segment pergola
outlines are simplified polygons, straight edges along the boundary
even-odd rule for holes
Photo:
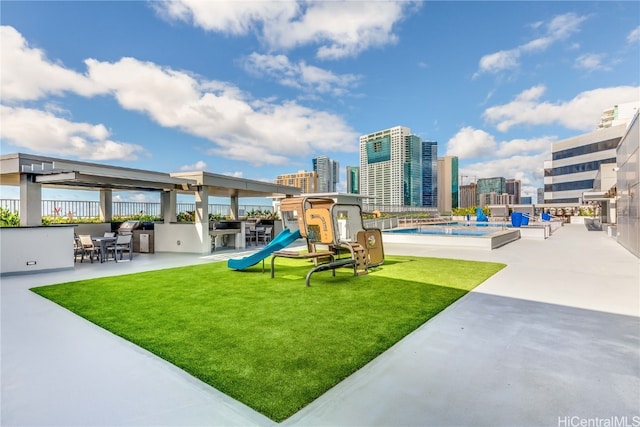
[[[43,186],[76,190],[100,190],[100,218],[106,222],[111,220],[112,191],[155,191],[161,193],[161,208],[165,223],[176,222],[176,193],[195,194],[196,203],[196,222],[208,222],[208,196],[230,197],[231,217],[236,219],[238,210],[238,199],[242,197],[271,197],[275,195],[292,196],[301,194],[299,188],[279,185],[200,171],[196,172],[166,173],[61,159],[21,153],[14,153],[0,156],[0,185],[20,186],[20,217],[22,226],[41,226],[41,190]]]

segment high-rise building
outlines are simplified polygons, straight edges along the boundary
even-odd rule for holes
[[[507,179],[505,182],[506,193],[513,196],[511,204],[521,204],[521,181],[514,179]]]
[[[544,188],[537,188],[536,191],[537,198],[536,199],[536,203],[541,204],[545,203],[544,202]]]
[[[336,192],[336,185],[339,181],[339,162],[330,159],[326,156],[320,156],[312,159],[313,169],[317,174],[318,180],[318,188],[317,192]]]
[[[545,162],[544,191],[544,197],[545,203],[581,203],[582,193],[593,189],[595,178],[602,163],[616,163],[616,148],[626,130],[626,123],[604,128],[553,143],[551,148],[552,160]]]
[[[506,193],[498,194],[494,192],[487,193],[483,193],[479,195],[479,200],[480,206],[495,205],[512,205],[516,204],[513,196]]]
[[[347,193],[352,194],[359,194],[360,190],[359,189],[359,183],[360,179],[359,178],[360,172],[359,167],[355,166],[346,166],[346,189]]]
[[[457,208],[459,205],[458,169],[458,157],[454,156],[446,156],[438,159],[438,176],[437,180],[438,184],[438,208],[439,212],[451,212],[453,208]]]
[[[437,149],[437,141],[422,141],[422,206],[436,208],[438,200],[437,183],[437,166],[438,162]]]
[[[299,171],[298,173],[279,175],[274,181],[275,184],[290,186],[300,188],[303,193],[314,193],[318,192],[318,178],[315,171]]]
[[[360,136],[360,193],[368,198],[363,199],[365,204],[376,204],[396,206],[437,207],[439,190],[438,183],[437,141],[422,141],[420,137],[411,133],[409,128],[401,126],[391,128]],[[457,207],[457,192],[455,202]]]
[[[420,138],[415,135],[409,135],[405,137],[405,156],[403,187],[403,205],[408,206],[422,206],[422,189],[423,185],[422,178],[422,143]]]
[[[402,206],[404,202],[404,182],[405,175],[404,170],[406,159],[406,152],[405,145],[406,139],[411,133],[409,128],[401,126],[391,128],[360,136],[360,190],[362,195],[371,197],[374,199],[364,198],[363,204],[377,204],[397,206]]]
[[[460,208],[466,208],[473,207],[477,206],[477,194],[476,192],[477,188],[476,183],[471,183],[467,185],[460,185]]]
[[[482,207],[488,204],[495,204],[495,199],[491,199],[493,203],[486,203],[488,196],[482,196],[492,193],[496,195],[501,195],[506,192],[506,182],[505,178],[501,177],[495,177],[491,178],[481,178],[477,180],[477,206]]]

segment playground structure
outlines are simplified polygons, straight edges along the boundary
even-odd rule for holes
[[[228,267],[236,269],[243,269],[262,261],[271,254],[271,278],[275,276],[275,260],[279,257],[313,260],[314,266],[307,274],[305,285],[309,286],[311,275],[316,272],[331,270],[334,276],[336,268],[345,267],[353,267],[354,276],[367,274],[370,267],[380,266],[384,261],[384,253],[381,230],[364,227],[360,205],[350,204],[339,204],[328,198],[294,197],[281,200],[280,208],[284,229],[270,244],[257,253],[239,260],[228,260]],[[282,248],[292,243],[298,238],[305,238],[308,252],[286,251]],[[284,233],[285,238],[279,238]]]

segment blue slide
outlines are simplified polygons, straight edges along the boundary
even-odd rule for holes
[[[292,232],[287,228],[286,228],[276,236],[275,236],[269,244],[256,252],[243,258],[237,259],[228,259],[228,268],[240,270],[253,266],[273,253],[284,248],[302,237],[298,229]]]

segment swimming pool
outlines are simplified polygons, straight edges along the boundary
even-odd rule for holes
[[[439,246],[448,246],[472,248],[495,249],[521,238],[520,231],[518,228],[506,228],[499,224],[499,228],[492,226],[479,227],[467,226],[456,226],[440,223],[431,225],[422,225],[418,227],[399,228],[383,231],[383,242],[388,243],[394,243],[415,244]]]
[[[454,221],[450,221],[448,222],[438,222],[432,223],[420,224],[420,227],[440,227],[444,226],[457,227],[468,227],[491,228],[506,228],[504,227],[511,228],[512,224],[509,222],[478,222],[472,221],[468,222]]]
[[[387,230],[388,233],[409,234],[445,235],[460,236],[482,236],[495,233],[495,230],[490,228],[479,229],[473,228],[462,228],[439,224],[439,228],[433,225],[422,226],[418,228],[407,228]]]

